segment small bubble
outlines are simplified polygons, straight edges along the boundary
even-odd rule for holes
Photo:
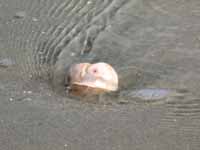
[[[73,51],[71,54],[71,56],[75,56],[76,55]]]
[[[11,102],[15,100],[13,98],[9,98],[9,102],[10,100]]]
[[[38,19],[34,17],[32,17],[32,21],[36,22],[40,19]]]
[[[67,150],[68,144],[64,144],[64,150]]]
[[[92,4],[92,1],[88,1],[87,4]]]
[[[28,94],[32,94],[32,91],[27,91]]]
[[[31,91],[23,91],[24,94],[28,93],[26,94],[31,94],[33,92]]]

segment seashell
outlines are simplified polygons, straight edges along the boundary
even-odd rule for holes
[[[75,64],[70,67],[68,76],[69,86],[69,93],[73,95],[80,96],[84,95],[85,96],[92,95],[96,95],[107,92],[116,91],[117,91],[118,87],[118,76],[116,72],[112,66],[108,64],[103,62],[99,62],[94,64],[86,63]]]

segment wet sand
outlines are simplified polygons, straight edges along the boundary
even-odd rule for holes
[[[161,150],[198,150],[200,146],[200,96],[199,92],[200,86],[200,65],[199,37],[200,17],[200,4],[198,0],[193,0],[189,2],[183,1],[145,0],[141,1],[137,0],[123,1],[105,1],[102,6],[103,10],[99,10],[100,13],[90,20],[90,15],[86,22],[73,19],[79,7],[83,8],[89,1],[80,0],[74,1],[50,0],[42,1],[20,0],[12,1],[0,0],[0,60],[7,58],[13,60],[15,64],[10,63],[4,66],[0,65],[0,149],[9,150],[71,150],[131,150],[136,149]],[[102,95],[103,102],[92,103],[69,97],[65,97],[53,92],[52,88],[45,80],[36,78],[29,80],[24,76],[33,73],[38,74],[38,68],[34,68],[32,62],[32,52],[43,52],[52,50],[52,55],[49,63],[59,65],[72,62],[89,60],[94,61],[104,61],[112,64],[120,76],[120,90],[118,95]],[[136,99],[127,95],[119,95],[135,89],[152,88],[154,87],[174,90],[175,94],[157,101],[152,100],[148,101]],[[79,57],[80,51],[84,46],[84,42],[77,42],[79,38],[88,41],[93,36],[93,45],[87,44],[85,49],[92,48],[91,52],[85,52],[84,57]],[[76,24],[71,28],[70,33],[65,32],[70,26],[71,22]],[[81,26],[85,30],[87,35],[84,39],[85,32],[79,31]],[[42,57],[38,57],[38,62],[42,63]],[[72,19],[66,15],[72,15]],[[93,12],[98,12],[95,8]]]

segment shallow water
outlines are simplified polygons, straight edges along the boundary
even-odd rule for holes
[[[200,86],[200,53],[199,49],[200,5],[199,0],[185,1],[179,0],[175,1],[153,0],[98,0],[94,1],[84,0],[42,0],[38,1],[24,0],[0,0],[0,149],[8,150],[13,149],[19,150],[28,149],[44,149],[49,150],[58,149],[92,149],[117,149],[122,150],[127,149],[196,149],[200,148],[200,96],[199,92]],[[67,66],[72,63],[85,61],[94,62],[103,61],[111,64],[118,71],[120,82],[119,92],[102,95],[94,98],[77,98],[59,94],[62,90],[64,71]],[[49,80],[56,84],[53,88]],[[54,75],[53,80],[49,73]],[[92,100],[96,100],[94,104]]]

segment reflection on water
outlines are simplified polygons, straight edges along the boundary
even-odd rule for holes
[[[145,89],[133,90],[133,89],[128,91],[125,95],[130,98],[133,99],[139,99],[141,100],[138,100],[142,102],[143,100],[147,102],[149,101],[150,102],[163,99],[167,99],[173,91],[172,91],[168,89],[158,89],[149,88]]]

